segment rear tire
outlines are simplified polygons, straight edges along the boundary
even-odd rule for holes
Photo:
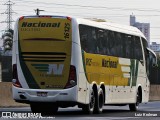
[[[42,115],[52,115],[56,113],[57,113],[58,109],[58,106],[52,103],[32,103],[30,104],[31,110],[33,113],[42,113]]]
[[[104,100],[104,93],[101,87],[98,92],[97,98],[96,99],[95,106],[94,113],[98,113],[99,114],[103,112]]]
[[[136,99],[136,103],[130,104],[129,103],[129,107],[130,111],[137,111],[138,110],[141,99],[141,97],[139,91],[137,91]]]
[[[92,114],[94,110],[95,102],[95,94],[93,90],[90,92],[90,103],[86,105],[83,105],[82,108],[83,112],[84,110],[84,113],[88,114]]]

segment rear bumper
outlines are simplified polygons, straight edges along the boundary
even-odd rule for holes
[[[72,88],[60,90],[53,90],[37,89],[28,89],[18,88],[12,85],[12,87],[13,99],[18,102],[24,103],[37,102],[61,102],[59,101],[64,102],[62,101],[67,102],[77,102],[77,86],[72,87]],[[37,97],[37,92],[47,92],[47,96],[46,97],[38,96]]]

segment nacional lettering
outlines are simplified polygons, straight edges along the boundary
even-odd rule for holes
[[[45,23],[40,21],[35,23],[27,22],[23,22],[21,27],[58,27],[56,28],[60,27],[60,22],[56,23]]]
[[[109,59],[110,60],[102,59],[102,67],[113,68],[117,68],[118,65],[118,61],[113,61]]]

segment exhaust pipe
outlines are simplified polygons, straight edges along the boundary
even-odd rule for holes
[[[24,94],[20,94],[19,97],[22,99],[27,99]]]

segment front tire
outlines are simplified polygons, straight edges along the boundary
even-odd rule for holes
[[[141,98],[139,91],[137,91],[136,99],[136,103],[130,104],[129,103],[129,107],[130,111],[137,111],[138,110]]]

